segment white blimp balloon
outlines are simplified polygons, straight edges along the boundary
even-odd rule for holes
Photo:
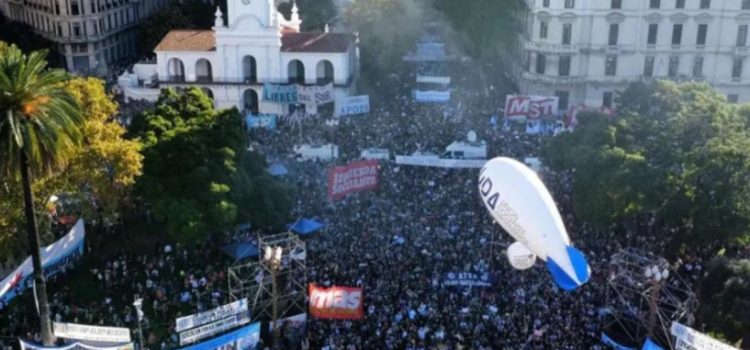
[[[525,270],[531,268],[535,263],[536,259],[536,255],[523,245],[519,242],[515,242],[508,247],[507,251],[507,255],[510,263],[513,268],[520,270]]]
[[[556,284],[566,290],[572,290],[587,282],[590,277],[590,269],[583,254],[572,246],[558,210],[549,192],[534,171],[514,159],[500,157],[488,161],[481,170],[479,181],[479,190],[483,203],[496,221],[517,241],[545,262]]]

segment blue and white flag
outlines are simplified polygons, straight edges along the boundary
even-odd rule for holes
[[[260,114],[256,115],[248,114],[246,118],[247,129],[260,128],[275,129],[277,124],[277,116],[273,114]]]

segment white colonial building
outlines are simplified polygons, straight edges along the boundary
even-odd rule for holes
[[[706,81],[727,95],[728,100],[734,102],[750,102],[750,62],[748,46],[748,26],[750,22],[750,0],[529,0],[531,12],[524,45],[527,53],[521,88],[523,93],[532,95],[559,96],[561,112],[570,105],[584,103],[589,107],[612,106],[615,91],[621,90],[630,82],[642,80],[663,79]]]
[[[112,63],[124,58],[136,56],[137,42],[136,26],[149,16],[168,5],[169,0],[0,0],[0,12],[10,20],[24,23],[32,27],[36,33],[56,43],[68,69],[72,71],[85,72],[92,70],[106,70]]]
[[[136,64],[131,72],[120,77],[119,84],[127,98],[155,100],[158,96],[160,88],[197,86],[205,90],[214,100],[218,108],[238,107],[243,112],[286,115],[299,106],[263,101],[263,86],[321,86],[332,84],[337,98],[347,96],[353,91],[358,69],[358,56],[355,36],[351,34],[326,32],[306,33],[299,31],[301,21],[295,4],[288,22],[277,10],[273,0],[229,0],[226,25],[222,13],[217,9],[215,26],[209,30],[174,30],[167,34],[154,50],[156,54],[156,63]],[[318,107],[319,113],[321,108],[333,108],[333,103]]]

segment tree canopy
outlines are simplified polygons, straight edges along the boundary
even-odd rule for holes
[[[717,242],[747,241],[750,237],[750,131],[746,118],[737,107],[728,103],[725,98],[706,84],[691,83],[683,84],[663,81],[651,84],[632,84],[618,96],[618,116],[612,119],[600,114],[587,114],[579,116],[580,126],[573,132],[550,140],[542,152],[543,159],[553,170],[575,170],[574,179],[575,211],[580,218],[600,227],[610,225],[623,218],[653,213],[658,220],[677,231],[676,244],[695,240],[706,243]]]
[[[735,260],[720,256],[711,262],[702,283],[702,287],[700,292],[702,320],[707,323],[710,329],[719,329],[726,338],[734,343],[742,339],[744,344],[750,343],[750,335],[747,331],[750,327],[750,300],[748,296],[750,292],[750,259],[739,259]]]
[[[212,101],[200,89],[191,88],[181,92],[171,89],[164,89],[154,109],[146,112],[133,123],[133,132],[141,136],[144,143],[144,173],[137,183],[138,192],[150,207],[156,219],[166,224],[168,232],[178,239],[187,242],[198,240],[208,233],[219,232],[229,229],[239,222],[251,221],[255,227],[279,226],[283,223],[291,206],[288,187],[273,180],[265,171],[266,166],[264,156],[245,150],[247,139],[239,112],[235,109],[215,110]]]

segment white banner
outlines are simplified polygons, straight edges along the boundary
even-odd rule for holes
[[[120,345],[104,346],[99,346],[84,344],[80,342],[75,342],[70,344],[66,344],[58,347],[46,347],[42,345],[28,342],[19,339],[20,349],[23,350],[133,350],[134,348],[133,343],[129,343]]]
[[[415,100],[418,102],[446,102],[450,101],[450,90],[446,91],[437,91],[431,90],[425,91],[415,90],[414,93]]]
[[[537,119],[546,116],[558,116],[558,108],[559,98],[557,97],[534,96],[528,95],[507,95],[505,104],[504,115],[505,118],[518,120]]]
[[[127,343],[131,342],[130,330],[128,328],[110,327],[95,326],[69,323],[63,323],[53,322],[54,335],[58,337],[70,339],[110,343]]]
[[[41,249],[41,257],[44,274],[48,278],[62,270],[62,268],[66,266],[83,254],[83,244],[85,236],[84,220],[80,219],[78,221],[68,234],[52,244]],[[33,275],[33,269],[31,257],[28,257],[18,268],[0,282],[0,310],[2,310],[7,303],[26,288],[32,285]]]
[[[175,332],[181,332],[188,329],[198,327],[202,325],[218,321],[233,315],[248,312],[248,306],[247,299],[242,299],[204,312],[182,317],[176,319],[176,325]]]
[[[737,348],[730,346],[708,336],[682,324],[673,321],[671,325],[670,332],[677,340],[677,349],[682,350],[738,350]]]
[[[443,159],[438,157],[410,156],[396,156],[396,163],[400,165],[422,166],[429,167],[452,168],[482,168],[487,161],[487,160],[456,159]]]
[[[334,102],[335,96],[333,85],[334,84],[330,83],[325,85],[298,86],[297,91],[298,103],[309,105],[320,105],[332,102]]]
[[[179,334],[180,341],[180,345],[184,345],[208,338],[212,336],[230,329],[246,324],[250,322],[249,315],[246,313],[242,313],[225,318],[212,323],[209,323],[199,327],[188,330]]]
[[[451,81],[451,77],[430,76],[426,76],[418,75],[417,78],[417,83],[431,83],[436,84],[449,85]]]
[[[341,99],[336,101],[336,116],[344,116],[351,115],[366,114],[370,112],[370,106],[369,95],[361,95],[359,96],[352,96]]]

